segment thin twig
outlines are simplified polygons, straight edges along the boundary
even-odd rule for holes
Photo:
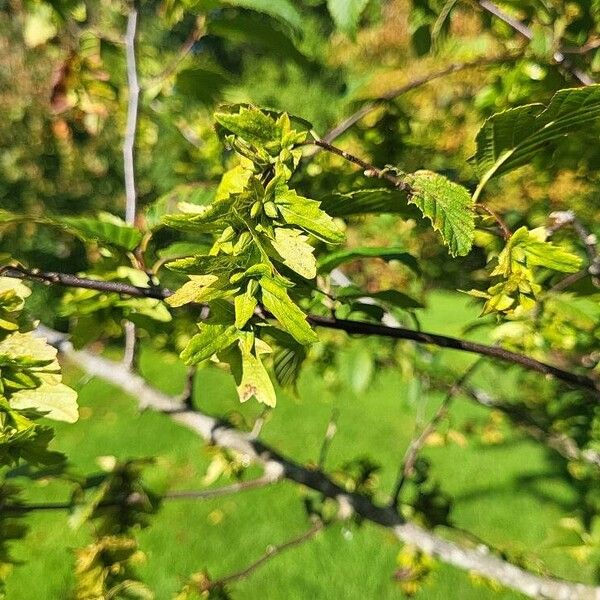
[[[258,478],[210,489],[196,490],[178,490],[167,492],[160,499],[164,501],[187,500],[207,500],[244,491],[268,486],[277,480],[270,477],[260,477]],[[73,502],[49,502],[45,503],[20,503],[12,505],[0,505],[0,513],[27,513],[43,511],[70,510],[78,505]],[[98,504],[101,508],[125,505],[133,506],[140,503],[141,499],[139,494],[135,494],[130,498],[126,498],[124,502],[108,500]]]
[[[502,219],[498,213],[484,204],[480,203],[476,203],[474,208],[481,210],[486,213],[495,220],[499,227],[502,233],[502,237],[507,240],[511,237],[512,233],[506,222]]]
[[[504,22],[528,40],[532,40],[534,36],[533,31],[526,25],[519,20],[511,16],[494,3],[489,0],[478,0],[478,5],[486,11]],[[591,85],[595,82],[588,74],[573,66],[570,61],[560,49],[554,53],[553,59],[562,66],[583,85]]]
[[[422,344],[430,344],[440,347],[478,354],[519,365],[527,369],[551,376],[577,387],[593,391],[596,398],[600,397],[600,390],[594,381],[587,376],[574,373],[500,347],[492,346],[458,338],[405,328],[353,320],[340,319],[312,314],[308,314],[307,319],[313,326],[344,331],[350,334],[379,336],[394,339],[406,339]],[[16,278],[43,282],[47,284],[55,284],[130,295],[136,297],[165,299],[173,293],[165,288],[144,288],[119,282],[86,279],[71,275],[49,272],[30,272],[19,267],[0,267],[0,275]],[[265,312],[266,317],[272,316]]]
[[[600,453],[592,449],[581,450],[575,440],[563,434],[549,431],[535,419],[525,410],[518,406],[492,398],[488,393],[480,389],[469,386],[463,386],[463,390],[467,396],[477,403],[488,408],[500,411],[528,435],[568,459],[586,462],[600,468]]]
[[[241,570],[215,580],[202,584],[200,591],[204,592],[216,588],[221,588],[238,580],[246,578],[268,561],[285,551],[291,548],[296,547],[311,539],[320,531],[324,528],[324,524],[320,521],[316,521],[314,525],[309,529],[301,534],[292,538],[285,542],[278,545],[268,546],[264,554],[258,559],[248,565],[248,566]]]
[[[321,139],[316,139],[305,144],[307,145],[315,145],[322,148],[330,153],[335,154],[356,165],[362,168],[365,176],[374,178],[385,179],[396,188],[402,191],[411,192],[412,190],[411,186],[385,169],[381,169],[356,156],[329,143]]]
[[[364,117],[371,112],[380,106],[426,84],[449,75],[469,69],[503,62],[513,60],[519,56],[519,54],[508,54],[502,56],[489,58],[487,57],[481,57],[472,61],[455,63],[448,66],[443,69],[424,75],[396,88],[392,89],[378,97],[366,103],[353,113],[337,125],[328,131],[322,138],[324,142],[331,143]]]
[[[479,359],[472,363],[469,367],[457,381],[453,383],[442,402],[428,423],[422,430],[410,443],[405,453],[398,472],[398,476],[391,495],[390,507],[396,507],[398,503],[399,497],[405,482],[412,475],[418,455],[428,438],[435,430],[440,423],[447,415],[454,398],[460,391],[462,386],[482,363],[482,359]]]
[[[206,33],[204,16],[199,16],[196,21],[192,30],[183,44],[173,62],[169,65],[159,74],[146,81],[143,82],[143,88],[147,89],[161,83],[177,71],[177,69],[193,49],[195,45]]]
[[[550,214],[550,224],[546,230],[551,234],[566,226],[571,226],[579,237],[585,249],[588,259],[588,267],[582,272],[585,274],[590,274],[594,285],[600,288],[600,255],[598,252],[598,243],[597,236],[589,231],[572,210],[566,211],[555,211]],[[550,291],[557,291],[567,287],[581,278],[580,273],[575,273],[558,282]]]

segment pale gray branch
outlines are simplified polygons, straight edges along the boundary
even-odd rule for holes
[[[126,34],[124,38],[126,53],[128,92],[128,99],[125,138],[123,145],[124,177],[126,197],[125,219],[128,224],[133,225],[136,217],[136,199],[134,157],[134,149],[138,116],[138,105],[140,88],[137,73],[135,53],[135,44],[138,12],[133,4],[128,15]],[[123,362],[130,371],[135,359],[136,333],[134,324],[127,320],[124,325],[125,340]]]
[[[124,169],[126,200],[125,220],[129,224],[134,224],[136,213],[136,197],[134,163],[134,149],[138,116],[138,105],[140,88],[137,73],[135,51],[135,45],[138,11],[133,5],[128,15],[125,39],[128,91],[128,98],[126,128],[123,149]]]
[[[546,598],[556,600],[600,600],[600,588],[533,574],[491,554],[489,549],[483,546],[475,549],[463,547],[415,524],[404,522],[397,512],[388,507],[377,506],[366,496],[349,493],[333,481],[322,471],[309,469],[285,457],[260,441],[208,415],[182,408],[182,404],[152,387],[141,378],[127,370],[123,365],[85,351],[76,351],[63,335],[45,329],[40,332],[58,348],[63,357],[87,372],[119,387],[137,399],[139,406],[168,413],[172,419],[197,433],[206,441],[243,454],[248,460],[263,465],[267,480],[276,481],[284,477],[310,488],[330,498],[336,499],[346,511],[352,510],[364,518],[392,530],[400,541],[413,545],[428,554],[457,567],[497,581],[532,598]]]

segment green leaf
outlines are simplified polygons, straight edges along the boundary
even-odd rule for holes
[[[19,409],[24,409],[31,408],[41,412],[48,413],[44,415],[50,419],[72,423],[76,422],[78,418],[77,393],[69,387],[61,383],[54,385],[44,383],[35,389],[22,390],[13,394],[10,399],[10,404],[12,408]]]
[[[207,253],[210,249],[210,244],[201,244],[194,242],[178,241],[158,250],[157,253],[158,257],[166,260],[170,260],[188,257],[192,255]]]
[[[537,153],[554,145],[561,138],[571,133],[581,133],[600,117],[600,85],[592,85],[584,87],[560,90],[553,97],[547,107],[542,104],[530,104],[495,114],[487,120],[476,137],[477,149],[473,159],[482,181],[476,194],[478,196],[484,185],[493,177],[517,168],[531,162]]]
[[[142,233],[137,229],[128,225],[116,216],[105,213],[100,213],[97,219],[85,217],[61,217],[57,224],[62,225],[67,229],[85,241],[94,240],[101,244],[105,244],[118,247],[132,252],[138,245],[142,238]]]
[[[175,260],[168,262],[166,266],[171,270],[198,275],[211,275],[218,276],[225,275],[230,276],[234,271],[242,269],[245,270],[249,265],[249,259],[248,255],[233,256],[227,255],[212,256],[206,255],[199,255]]]
[[[227,348],[239,339],[239,331],[232,325],[204,323],[200,325],[200,333],[193,336],[184,350],[182,351],[180,356],[186,365],[194,365],[213,356],[216,353]]]
[[[582,261],[580,257],[552,243],[545,241],[547,233],[544,227],[530,231],[524,226],[515,231],[498,257],[498,266],[492,271],[492,275],[502,275],[506,277],[510,276],[521,263],[530,267],[539,266],[562,272],[577,272],[582,267]]]
[[[267,310],[271,312],[287,332],[291,335],[301,344],[309,344],[315,342],[318,338],[306,320],[306,316],[291,300],[284,287],[271,278],[266,277],[262,277],[259,281],[262,291],[262,302]]]
[[[338,30],[353,36],[356,32],[361,15],[370,0],[327,0],[327,6],[330,14]]]
[[[314,63],[297,47],[295,31],[287,25],[276,19],[260,14],[244,13],[233,14],[214,15],[207,24],[207,30],[210,35],[222,37],[234,42],[260,47],[270,52],[272,56],[283,57],[294,61],[304,68],[310,67]]]
[[[293,347],[283,347],[276,350],[273,356],[273,368],[276,380],[283,387],[294,387],[298,379],[301,367],[306,357],[306,351],[303,346],[298,344]]]
[[[146,228],[153,229],[163,226],[163,217],[178,210],[179,203],[185,203],[191,205],[203,206],[209,204],[214,198],[214,188],[206,187],[196,184],[183,184],[177,186],[167,193],[159,197],[145,208],[144,213]]]
[[[379,258],[387,261],[396,260],[400,262],[418,274],[420,271],[417,261],[413,256],[401,248],[359,247],[350,249],[338,251],[327,255],[320,259],[318,263],[318,273],[329,272],[336,268],[342,264],[362,258]]]
[[[191,206],[186,206],[186,211],[180,214],[170,214],[162,216],[162,221],[164,224],[174,228],[195,233],[214,233],[222,231],[228,224],[233,204],[233,199],[229,198],[203,206],[199,206],[192,211],[190,210]]]
[[[281,130],[274,119],[262,111],[253,107],[241,106],[231,107],[231,111],[221,111],[215,112],[214,117],[218,124],[226,130],[231,133],[242,138],[248,142],[257,146],[262,146],[281,139]],[[235,108],[239,108],[238,112],[233,112]]]
[[[254,314],[257,304],[257,299],[247,291],[243,294],[237,295],[234,300],[235,314],[235,325],[238,329],[242,329]]]
[[[342,242],[345,236],[343,232],[335,223],[331,217],[320,208],[320,202],[299,196],[295,191],[284,186],[280,186],[275,191],[275,202],[282,217],[288,224],[298,226],[325,242],[334,244]]]
[[[378,213],[397,213],[409,216],[410,210],[407,206],[408,198],[406,193],[401,191],[381,188],[383,189],[364,189],[342,194],[338,193],[331,194],[321,199],[321,209],[333,217],[344,217],[361,214]]]
[[[248,185],[249,180],[252,175],[252,170],[245,166],[240,164],[227,171],[223,174],[215,195],[215,200],[218,201],[225,199],[232,194],[240,193],[243,192]]]
[[[260,402],[273,408],[276,404],[276,394],[269,376],[255,348],[256,355],[252,351],[252,343],[255,337],[251,334],[246,334],[239,343],[242,359],[242,376],[241,381],[237,388],[240,401],[245,402],[254,396]]]
[[[463,187],[434,172],[423,170],[404,176],[404,181],[413,188],[409,196],[409,202],[416,205],[431,222],[434,229],[439,231],[452,256],[465,256],[471,249],[475,228],[473,206],[473,202],[468,191]]]
[[[316,260],[313,254],[314,248],[307,242],[308,237],[297,229],[283,228],[275,228],[274,233],[274,238],[271,243],[275,249],[282,258],[285,265],[306,279],[313,279],[316,275]]]
[[[191,275],[189,281],[187,282],[166,299],[167,304],[173,307],[179,307],[192,302],[200,302],[207,301],[214,298],[215,292],[215,288],[211,286],[219,280],[215,275],[201,275],[195,276]]]

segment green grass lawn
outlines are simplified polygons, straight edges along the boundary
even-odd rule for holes
[[[549,531],[561,517],[574,513],[578,502],[577,491],[566,483],[563,464],[538,445],[519,436],[508,436],[502,444],[488,445],[473,440],[466,446],[427,447],[424,453],[432,460],[434,476],[454,499],[452,518],[455,524],[512,553],[535,553],[555,575],[591,581],[591,569],[583,569],[564,553],[545,544]],[[151,527],[139,533],[140,544],[149,559],[139,572],[161,600],[170,598],[190,573],[206,568],[216,578],[246,565],[261,555],[269,544],[277,544],[308,528],[299,487],[287,481],[275,485],[207,501],[182,500],[165,503]],[[417,410],[433,411],[441,396],[433,393],[420,400],[424,407],[411,403],[406,382],[394,371],[380,372],[364,394],[357,395],[348,386],[332,392],[310,368],[301,378],[298,398],[283,394],[263,430],[263,439],[300,462],[316,461],[322,436],[334,407],[339,410],[338,431],[325,464],[329,470],[356,456],[368,455],[382,465],[380,479],[382,498],[392,485],[399,460],[413,433]],[[113,455],[123,459],[138,456],[157,456],[157,465],[151,468],[147,478],[157,489],[198,489],[210,459],[199,439],[161,414],[137,413],[134,400],[99,380],[88,381],[82,374],[68,371],[68,380],[80,390],[81,420],[75,425],[58,425],[55,447],[67,453],[79,473],[97,472],[96,456]],[[360,526],[339,524],[319,534],[312,540],[277,557],[233,588],[236,598],[275,599],[402,598],[401,592],[392,577],[400,544],[385,530],[370,524]],[[16,568],[8,584],[8,599],[17,600],[68,598],[72,582],[72,549],[90,541],[89,530],[70,531],[64,512],[53,512],[28,516],[31,529],[26,542],[15,546],[15,554],[27,562]],[[519,598],[519,594],[474,584],[467,574],[440,563],[416,598],[432,600],[455,599]],[[235,410],[248,417],[259,413],[256,403],[239,407],[231,377],[212,366],[199,371],[195,402],[212,415]],[[437,293],[431,299],[432,310],[423,316],[423,328],[454,335],[478,312],[465,297]],[[141,365],[147,377],[167,391],[175,393],[182,384],[184,369],[173,359],[145,351]],[[485,422],[489,412],[460,399],[452,408],[451,423],[457,429],[465,420]],[[66,498],[68,487],[40,480],[28,495],[33,499]],[[460,370],[474,358],[449,351],[444,354],[445,361]],[[507,377],[505,369],[483,369],[478,378]]]

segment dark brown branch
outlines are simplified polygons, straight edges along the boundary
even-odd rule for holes
[[[498,225],[502,233],[502,237],[507,240],[511,237],[512,233],[506,222],[493,210],[484,204],[480,203],[476,203],[475,208],[480,210],[484,212],[494,219]]]
[[[0,267],[0,276],[4,276],[19,279],[24,279],[34,281],[48,285],[55,285],[95,290],[100,292],[113,293],[135,297],[163,300],[173,294],[168,290],[155,287],[141,287],[123,282],[99,280],[87,278],[83,278],[75,275],[55,272],[43,272],[36,269],[29,270],[13,266]]]
[[[415,524],[406,522],[392,509],[375,505],[370,498],[357,494],[349,493],[334,482],[322,471],[309,469],[281,455],[263,443],[234,428],[198,411],[178,410],[179,403],[151,387],[140,377],[128,371],[120,364],[84,351],[75,352],[63,335],[47,330],[45,335],[53,341],[63,356],[88,373],[120,387],[137,399],[139,405],[161,411],[169,410],[172,419],[195,432],[207,441],[244,454],[249,460],[263,465],[266,477],[276,480],[285,477],[337,501],[343,506],[372,522],[389,528],[401,542],[414,545],[420,550],[458,568],[495,580],[532,598],[545,598],[555,600],[600,600],[600,588],[533,574],[489,553],[487,548],[470,549],[449,541]]]
[[[578,281],[586,277],[589,273],[587,269],[583,269],[575,273],[568,275],[559,281],[549,289],[550,292],[554,292],[561,291],[569,287]]]
[[[391,173],[384,169],[378,168],[362,159],[343,150],[323,140],[316,139],[309,144],[318,146],[331,153],[335,154],[356,165],[362,168],[365,176],[387,180],[390,183],[397,189],[411,193],[412,189],[409,185]]]
[[[380,106],[426,84],[449,75],[469,69],[503,62],[513,60],[519,56],[518,54],[509,54],[502,56],[489,58],[483,57],[467,62],[461,62],[452,64],[445,68],[425,75],[415,79],[403,85],[393,89],[366,103],[356,111],[326,133],[322,139],[324,142],[331,143],[355,124],[368,114]]]
[[[530,370],[554,377],[575,386],[591,390],[598,399],[600,391],[595,382],[586,376],[570,372],[526,356],[507,350],[503,348],[437,334],[416,331],[400,327],[389,327],[377,324],[350,320],[336,319],[314,315],[309,315],[308,319],[313,325],[345,331],[351,334],[384,336],[395,339],[404,339],[426,344],[478,354],[519,365]]]
[[[216,588],[221,588],[234,582],[247,577],[271,559],[287,550],[298,546],[311,539],[320,531],[325,527],[321,521],[317,521],[311,528],[299,535],[292,538],[281,544],[268,547],[262,556],[243,569],[213,581],[209,581],[201,586],[200,592],[204,592]]]
[[[570,384],[594,392],[596,397],[600,397],[600,390],[594,381],[586,376],[570,372],[526,356],[498,347],[447,336],[404,328],[359,321],[339,319],[317,315],[308,315],[307,320],[315,326],[344,331],[350,334],[379,336],[395,339],[404,339],[423,344],[430,344],[440,347],[478,354],[519,365],[527,369],[551,376]],[[72,287],[79,287],[140,297],[164,299],[173,294],[169,290],[158,288],[144,288],[125,283],[87,279],[67,274],[33,271],[12,267],[0,268],[0,275]]]

